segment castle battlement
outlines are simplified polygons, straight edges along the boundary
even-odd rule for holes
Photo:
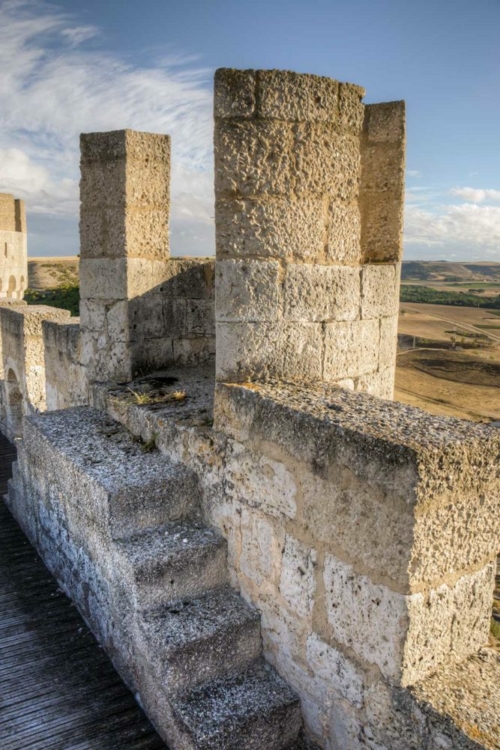
[[[393,401],[404,193],[405,103],[363,104],[364,88],[326,78],[286,71],[220,70],[215,74],[214,117],[216,258],[188,259],[170,258],[169,235],[170,138],[127,130],[81,136],[81,207],[80,320],[46,307],[0,308],[2,432],[17,439],[18,461],[6,502],[60,585],[69,594],[172,750],[323,748],[330,750],[468,750],[499,747],[499,655],[487,646],[500,522],[499,434],[494,428],[427,413]]]

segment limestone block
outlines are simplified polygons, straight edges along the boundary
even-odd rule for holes
[[[242,509],[241,528],[242,548],[240,560],[241,572],[260,586],[265,581],[271,583],[278,581],[280,572],[281,550],[284,539],[284,530],[277,525],[271,524],[262,513],[254,510]]]
[[[361,163],[362,169],[360,199],[362,218],[362,238],[363,256],[367,262],[384,262],[400,260],[402,253],[405,153],[405,118],[404,101],[384,104],[366,106],[361,151]]]
[[[221,321],[277,321],[281,316],[282,307],[280,278],[280,264],[275,261],[249,260],[222,260],[217,262],[215,278],[216,290],[216,320]]]
[[[296,502],[297,490],[296,479],[290,471],[283,463],[268,457],[260,456],[244,451],[243,445],[235,444],[228,452],[226,463],[226,479],[228,483],[227,492],[229,496],[240,503],[244,503],[253,507],[260,508],[266,513],[279,519],[284,517],[294,518],[297,510]]]
[[[169,259],[155,260],[145,258],[133,257],[126,258],[127,284],[127,297],[130,299],[144,295],[155,291],[160,292],[162,283],[169,272]]]
[[[370,318],[379,318],[397,315],[399,308],[399,286],[400,264],[367,264],[362,267],[361,285],[362,289],[361,306],[361,317],[365,319]]]
[[[232,199],[219,199],[216,204],[216,252],[218,258],[233,257],[292,258],[314,261],[322,257],[324,252],[325,210],[323,199],[319,197],[296,197],[288,199],[273,198],[244,200]]]
[[[169,216],[168,201],[160,202],[160,208],[127,208],[125,213],[124,230],[126,234],[126,252],[128,257],[137,257],[163,261],[169,257]],[[113,227],[108,227],[112,237]]]
[[[215,306],[213,300],[201,300],[195,299],[193,300],[186,300],[186,312],[187,332],[188,336],[200,336],[215,337]]]
[[[114,131],[81,134],[80,141],[81,158],[84,163],[113,161],[127,158],[137,162],[163,161],[167,162],[170,157],[170,139],[168,135],[148,133],[126,129]]]
[[[288,320],[300,320],[304,321],[355,320],[359,318],[360,310],[360,273],[358,268],[342,266],[324,266],[313,264],[291,264],[287,265],[283,291],[284,297],[284,317]]]
[[[126,342],[130,339],[129,326],[129,303],[125,300],[121,300],[106,307],[106,323],[107,331],[110,341],[115,341]]]
[[[105,330],[106,324],[106,302],[98,299],[81,299],[80,304],[80,316],[82,329],[93,331],[101,331]]]
[[[127,262],[125,258],[114,259],[103,257],[101,258],[82,258],[79,271],[81,299],[99,299],[116,300],[128,298],[127,285]]]
[[[261,194],[278,195],[286,195],[291,191],[294,168],[292,126],[286,123],[274,121],[221,120],[215,123],[214,147],[215,163],[215,188],[216,196],[223,194],[238,194],[242,196],[249,196]]]
[[[256,70],[241,70],[221,68],[215,71],[214,82],[214,118],[250,117],[254,114],[256,99]]]
[[[364,692],[363,677],[356,665],[340,651],[324,642],[314,631],[307,639],[307,664],[316,676],[325,680],[344,698],[356,707],[361,708],[363,704],[363,696]]]
[[[109,161],[82,162],[82,167],[80,185],[80,197],[83,212],[98,212],[104,209],[115,210],[119,217],[127,202],[126,185],[126,164],[125,159]]]
[[[419,593],[407,596],[395,592],[380,584],[375,584],[366,576],[356,574],[352,567],[327,554],[325,561],[324,577],[327,616],[336,640],[353,650],[369,663],[377,664],[383,675],[407,685],[419,680],[448,658],[458,659],[463,658],[481,646],[487,636],[491,602],[490,597],[485,607],[485,593],[493,579],[491,566],[475,574],[463,576],[452,586],[443,584],[436,590],[431,590],[427,596]],[[459,624],[461,612],[468,611],[468,620]],[[477,597],[477,586],[484,595]]]
[[[369,141],[387,143],[385,142],[399,143],[405,139],[405,101],[396,101],[394,102],[371,104],[365,106],[365,123],[364,125],[365,135]]]
[[[160,283],[160,292],[168,297],[191,299],[213,299],[214,293],[215,260],[213,258],[183,259],[172,258],[165,264],[156,264],[153,268],[157,268],[155,283]]]
[[[379,370],[382,371],[388,368],[395,369],[396,362],[397,344],[398,315],[396,314],[386,318],[381,318],[380,323],[380,339],[379,362]]]
[[[394,396],[395,372],[395,365],[394,364],[384,369],[371,373],[364,374],[357,379],[355,390],[361,392],[365,392],[382,399],[392,400]]]
[[[132,342],[131,347],[132,358],[137,369],[161,369],[170,366],[175,362],[174,353],[173,340],[165,336],[158,338],[148,338],[139,342]]]
[[[219,322],[216,327],[216,345],[217,379],[222,380],[233,381],[274,377],[284,377],[291,380],[317,380],[321,379],[322,359],[322,338],[321,325],[317,323],[239,323]]]
[[[405,151],[404,140],[396,145],[392,143],[384,144],[377,143],[373,144],[365,143],[362,150],[362,183],[364,191],[375,191],[400,196],[404,196],[405,168]]]
[[[285,537],[285,543],[282,558],[281,573],[279,589],[282,595],[296,614],[301,617],[306,617],[311,614],[313,606],[316,587],[315,572],[315,565],[317,556],[315,551],[288,534]]]
[[[187,314],[187,300],[183,299],[169,298],[162,296],[163,322],[163,331],[166,336],[172,338],[181,338],[188,335]]]
[[[332,201],[329,206],[327,233],[326,259],[332,263],[343,263],[353,265],[359,265],[361,257],[361,218],[357,201],[347,204],[336,201]]]
[[[358,196],[361,174],[361,168],[359,139],[348,134],[340,134],[334,125],[320,123],[302,123],[295,126],[294,133],[294,151],[296,174],[296,191],[322,194],[326,193],[333,199],[351,201]]]
[[[158,293],[151,292],[134,298],[127,302],[128,322],[131,337],[137,342],[146,337],[158,338],[165,334],[164,315],[164,301],[162,295]]]
[[[258,72],[259,98],[257,112],[258,116],[267,119],[272,119],[292,121],[336,121],[338,114],[338,82],[330,78],[279,70],[263,70]]]
[[[408,474],[401,469],[398,477],[401,483],[400,488],[394,480],[394,487],[390,493],[375,482],[360,478],[357,469],[351,459],[350,465],[343,466],[335,461],[324,478],[310,471],[302,471],[300,477],[300,488],[303,500],[302,518],[313,539],[333,550],[342,558],[359,564],[376,576],[381,576],[394,582],[396,586],[404,586],[408,556],[412,543],[414,525],[411,508],[407,501]]]
[[[329,382],[354,377],[376,370],[378,363],[378,357],[380,336],[378,320],[361,320],[363,321],[335,322],[326,324],[325,339],[324,372],[324,379]]]
[[[496,510],[500,496],[497,459],[500,449],[500,438],[494,429],[454,419],[439,418],[413,408],[340,389],[286,384],[282,382],[240,386],[217,384],[214,417],[217,429],[231,437],[233,433],[275,459],[278,454],[297,478],[297,515],[287,533],[325,553],[324,596],[318,597],[314,613],[314,629],[325,639],[378,666],[391,681],[408,682],[422,678],[431,670],[454,659],[464,659],[487,640],[493,584],[490,562],[496,555],[500,530]]]
[[[362,239],[363,257],[366,262],[387,262],[401,260],[402,252],[403,214],[404,209],[402,198],[391,193],[377,193],[373,192],[365,194],[362,198]]]
[[[204,337],[173,339],[173,346],[174,360],[176,364],[198,364],[212,359],[215,353],[215,338],[206,336],[208,337]]]
[[[364,120],[364,112],[365,108],[361,100],[362,100],[366,92],[364,88],[354,84],[344,83],[340,83],[339,90],[339,120],[340,124],[355,135],[360,135]]]
[[[408,613],[410,625],[405,645],[403,684],[413,684],[448,660],[459,661],[474,653],[487,642],[491,613],[492,591],[494,587],[495,572],[493,562],[483,569],[469,575],[463,575],[453,584],[443,584],[429,591],[427,595],[417,593],[408,598]]]

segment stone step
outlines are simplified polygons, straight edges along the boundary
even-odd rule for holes
[[[236,673],[257,659],[261,653],[260,616],[257,610],[247,604],[237,592],[226,586],[197,598],[185,599],[143,614],[141,626],[145,655],[167,693],[172,694],[192,688],[197,684],[204,683],[230,673]]]
[[[115,543],[120,561],[124,583],[128,582],[134,586],[138,607],[142,609],[201,595],[213,589],[221,587],[228,582],[227,557],[227,540],[216,530],[198,523],[180,522],[167,524],[154,529],[147,530]]]
[[[26,428],[24,437],[25,449],[28,455],[38,455],[40,466],[53,466],[59,477],[59,490],[64,493],[64,501],[70,510],[74,507],[81,513],[86,513],[90,521],[108,530],[113,538],[123,538],[143,529],[178,520],[198,518],[200,514],[201,491],[195,473],[179,464],[172,463],[151,446],[143,446],[121,425],[89,407],[77,407],[61,411],[48,412],[31,418]],[[35,474],[32,481],[38,481]]]
[[[301,731],[302,719],[299,701],[297,697],[270,665],[260,659],[236,676],[210,682],[172,700],[172,704],[179,740],[178,747],[184,750],[281,750],[293,747]]]

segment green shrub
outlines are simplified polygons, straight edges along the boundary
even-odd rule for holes
[[[56,289],[42,291],[27,289],[24,295],[25,301],[30,305],[46,305],[62,309],[69,310],[72,316],[79,316],[79,285],[66,284]]]

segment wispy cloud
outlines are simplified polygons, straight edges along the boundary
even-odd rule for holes
[[[473,204],[488,202],[500,203],[500,190],[492,189],[480,189],[468,187],[455,187],[450,190],[450,194]]]
[[[212,100],[209,71],[199,66],[194,59],[173,53],[148,67],[133,66],[124,59],[99,47],[99,29],[82,25],[74,17],[42,2],[25,2],[21,0],[6,0],[0,3],[0,188],[26,199],[30,211],[45,214],[78,216],[78,135],[82,132],[127,128],[171,134],[172,138],[173,163],[172,186],[172,211],[173,245],[175,250],[175,235],[182,236],[178,252],[211,252],[213,203],[212,156]],[[198,246],[200,236],[209,244],[206,248]]]
[[[417,170],[412,170],[408,169],[406,173],[408,177],[415,178],[417,178],[421,176],[421,172]]]

